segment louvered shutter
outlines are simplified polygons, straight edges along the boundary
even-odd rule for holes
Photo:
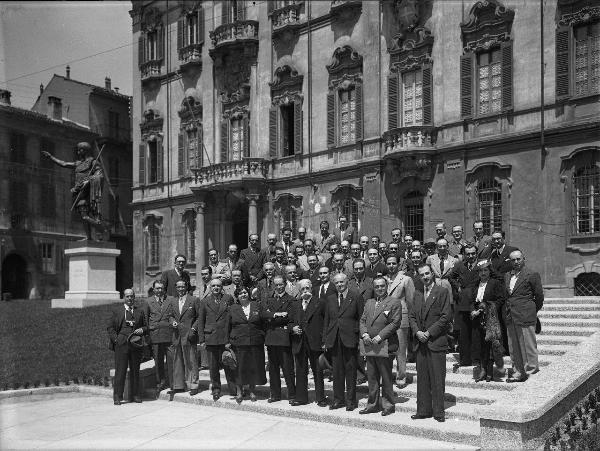
[[[432,110],[433,103],[432,94],[432,68],[430,64],[425,64],[422,69],[422,85],[423,117],[423,125],[432,125],[433,121]]]
[[[388,76],[388,131],[399,127],[399,118],[398,114],[399,100],[399,76],[397,73],[393,73]]]
[[[561,100],[570,96],[570,53],[571,31],[571,27],[559,27],[556,31],[556,71],[555,76],[556,82],[556,86],[555,90],[556,100]]]
[[[237,17],[233,20],[241,21],[245,20],[246,16],[246,9],[248,6],[245,1],[239,0],[237,2]]]
[[[229,119],[222,119],[221,126],[221,141],[220,146],[221,144],[220,150],[221,148],[220,155],[220,163],[224,163],[228,161],[229,139]]]
[[[363,139],[363,87],[361,83],[358,83],[355,88],[355,96],[356,94],[355,105],[356,109],[355,112],[356,116],[355,121],[355,140],[359,141]]]
[[[226,24],[230,22],[231,21],[230,16],[230,12],[231,8],[229,0],[223,0],[222,3],[222,11],[221,24]]]
[[[510,110],[513,106],[513,61],[512,42],[506,42],[501,45],[502,68],[502,110]]]
[[[202,5],[203,4],[200,4],[197,11],[197,27],[198,43],[200,44],[204,43],[205,24],[204,23],[204,11]]]
[[[336,127],[337,125],[335,121],[335,96],[337,92],[327,93],[327,147],[335,147]]]
[[[184,135],[181,131],[178,135],[178,175],[180,178],[184,176],[185,172],[185,163],[184,165],[185,158],[184,139]]]
[[[268,0],[267,3],[268,10],[268,14],[270,14],[274,11],[275,7],[275,0]]]
[[[184,47],[185,45],[185,30],[186,26],[185,22],[185,18],[179,18],[177,24],[177,48],[178,50]]]
[[[157,142],[157,182],[161,182],[164,180],[163,167],[163,159],[164,151],[163,147],[162,142]]]
[[[466,118],[472,117],[472,111],[473,107],[472,103],[473,93],[473,54],[469,53],[468,54],[461,56],[460,73],[461,114],[461,117]]]
[[[145,176],[146,168],[146,158],[145,160],[146,145],[144,144],[139,144],[139,179],[138,181],[139,185],[144,185],[146,182]]]
[[[199,125],[199,126],[196,133],[196,162],[197,166],[195,166],[199,168],[203,167],[203,130],[202,125]]]
[[[158,30],[157,35],[157,59],[163,59],[164,55],[164,38],[165,36],[164,31],[164,27],[161,26]]]
[[[145,38],[144,36],[140,36],[138,40],[138,65],[140,66],[146,62],[145,57],[146,53],[145,52],[146,43],[145,45]]]
[[[294,154],[303,154],[303,118],[302,103],[298,100],[294,105]]]
[[[269,111],[269,157],[275,160],[278,156],[278,125],[279,107],[275,106],[272,106]]]
[[[245,157],[249,157],[250,155],[250,134],[249,119],[248,117],[244,117],[242,122],[243,126],[243,149],[242,156]]]

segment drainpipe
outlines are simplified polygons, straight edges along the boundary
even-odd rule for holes
[[[307,73],[308,81],[307,85],[308,109],[308,170],[309,194],[309,200],[311,195],[313,196],[313,203],[311,206],[309,214],[309,224],[312,225],[312,219],[314,211],[314,202],[317,200],[314,198],[315,192],[312,181],[312,100],[312,69],[311,71],[312,51],[311,24],[311,2],[306,2],[307,8],[307,31],[308,47],[307,56],[308,60],[307,67]]]

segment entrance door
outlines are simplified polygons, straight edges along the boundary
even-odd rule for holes
[[[232,219],[233,219],[232,242],[238,246],[238,251],[244,249],[248,247],[248,206],[246,202],[241,202],[235,210]]]
[[[7,256],[2,263],[2,293],[10,293],[13,299],[27,299],[29,291],[28,282],[27,265],[24,258],[17,254],[12,254]]]

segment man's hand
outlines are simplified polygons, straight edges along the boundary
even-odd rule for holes
[[[257,281],[257,277],[253,275],[250,275],[250,279],[252,282],[256,282]]]
[[[139,329],[135,329],[133,333],[136,335],[142,335],[143,333],[143,329],[141,328],[137,328]]]
[[[472,319],[479,315],[480,313],[480,311],[479,310],[475,310],[471,312],[471,317]]]
[[[363,343],[366,345],[370,345],[372,343],[372,339],[370,337],[368,333],[366,333],[362,335]]]
[[[226,344],[225,345],[225,349],[230,350],[231,350],[231,345],[232,344],[228,343]]]
[[[303,331],[302,330],[300,326],[293,326],[292,330],[294,334],[299,335],[301,335]]]
[[[281,317],[287,317],[287,312],[275,312],[273,315],[274,318]]]
[[[419,330],[416,334],[417,339],[421,342],[424,343],[427,341],[427,336],[424,332],[420,331]]]
[[[205,350],[206,348],[206,343],[204,342],[202,343],[201,343],[197,346],[199,346],[201,350]]]
[[[49,152],[45,151],[41,151],[41,153],[44,157],[49,158],[50,158],[51,160],[52,156]]]
[[[377,344],[381,343],[382,340],[380,336],[378,335],[377,335],[372,339],[373,343]]]

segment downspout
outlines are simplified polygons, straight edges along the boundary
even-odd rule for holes
[[[544,53],[544,0],[540,0],[540,54],[541,58],[540,65],[540,77],[541,81],[540,86],[540,94],[541,98],[540,103],[540,142],[542,158],[542,168],[544,164],[545,150],[545,135],[544,137],[545,127],[544,107],[545,99],[545,85],[544,74],[545,70]]]
[[[312,225],[312,219],[314,211],[314,204],[316,200],[314,197],[316,191],[313,186],[312,179],[312,98],[312,72],[311,68],[312,58],[311,18],[311,2],[306,2],[307,8],[307,44],[308,48],[307,55],[308,60],[307,65],[307,75],[308,81],[307,85],[308,109],[308,168],[309,198],[313,195],[313,202],[310,209],[309,216],[309,225]]]
[[[380,111],[378,115],[379,146],[379,175],[380,179],[379,188],[379,208],[380,212],[379,217],[379,236],[382,236],[382,225],[383,221],[381,211],[383,200],[384,169],[384,165],[382,157],[383,144],[381,138],[383,134],[381,116],[382,112],[381,109],[383,104],[382,97],[382,56],[381,52],[382,16],[382,2],[378,2],[378,62],[379,68],[378,91],[379,107]],[[364,198],[363,200],[363,206],[364,204]]]

